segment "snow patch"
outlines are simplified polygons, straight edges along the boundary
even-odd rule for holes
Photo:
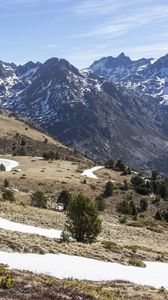
[[[147,285],[152,286],[156,288],[163,286],[168,289],[168,263],[152,262],[145,262],[147,268],[143,268],[131,266],[127,266],[117,263],[105,262],[87,258],[75,256],[66,255],[62,254],[50,254],[42,255],[36,254],[14,253],[8,253],[0,251],[0,263],[7,264],[10,268],[34,272],[40,274],[45,274],[53,276],[60,279],[72,277],[81,280],[104,281],[121,280],[128,281],[132,282],[136,284]]]
[[[105,167],[103,166],[98,166],[96,167],[92,167],[94,168],[84,170],[84,173],[83,171],[82,176],[86,176],[86,177],[94,179],[98,179],[98,177],[93,173],[103,168]]]
[[[60,238],[62,232],[61,230],[49,229],[48,229],[37,227],[32,226],[23,224],[21,223],[14,222],[6,219],[0,218],[0,228],[2,229],[19,232],[31,234],[36,234],[38,235],[47,237],[52,238],[60,239]]]
[[[6,170],[6,171],[10,171],[14,168],[18,166],[19,164],[17,161],[5,159],[0,158],[0,164],[3,164],[5,166]]]

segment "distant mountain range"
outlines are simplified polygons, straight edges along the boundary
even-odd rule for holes
[[[133,61],[122,52],[118,57],[115,58],[111,56],[107,57],[104,57],[99,60],[94,62],[89,68],[96,74],[112,81],[123,86],[131,89],[143,95],[149,95],[155,97],[162,104],[168,104],[168,54],[162,57],[157,60],[151,59],[153,58],[147,59],[143,58],[138,60]]]
[[[64,59],[52,58],[43,63],[37,63],[29,62],[22,66],[0,62],[0,106],[10,109],[16,113],[30,118],[37,123],[44,129],[64,143],[72,146],[92,158],[105,161],[109,158],[122,159],[127,163],[135,168],[144,170],[150,168],[154,168],[168,175],[168,168],[166,163],[168,159],[167,155],[168,151],[168,126],[167,122],[168,112],[168,108],[166,104],[166,75],[162,87],[162,94],[156,96],[155,89],[156,79],[152,88],[152,78],[150,81],[151,94],[147,88],[148,84],[142,93],[140,86],[142,83],[137,79],[143,76],[136,73],[146,71],[143,80],[148,73],[152,77],[152,71],[149,69],[154,67],[155,73],[160,74],[166,74],[166,63],[167,56],[161,58],[162,64],[155,62],[153,65],[150,58],[149,60],[144,59],[134,62],[123,54],[116,58],[103,58],[99,61],[94,63],[89,69],[80,71]],[[133,85],[133,79],[129,81],[127,77],[134,78],[137,83],[135,88]],[[165,58],[165,65],[163,61]]]

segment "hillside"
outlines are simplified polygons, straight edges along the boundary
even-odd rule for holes
[[[30,62],[23,66],[15,67],[2,63],[3,74],[1,74],[1,106],[9,108],[16,113],[25,117],[29,117],[43,128],[47,132],[58,139],[60,141],[77,149],[82,153],[87,155],[89,158],[105,162],[108,158],[121,159],[136,169],[141,170],[156,169],[166,175],[168,171],[166,166],[168,141],[167,116],[166,108],[163,110],[159,103],[153,100],[153,97],[143,96],[117,85],[109,81],[95,75],[90,72],[80,71],[64,59],[53,58],[48,60],[43,64],[39,63],[35,64]]]
[[[90,168],[95,165],[89,160],[64,146],[25,120],[1,110],[0,123],[2,129],[0,138],[2,142],[0,162],[5,164],[14,160],[19,164],[12,169],[5,171],[0,171],[0,263],[8,264],[11,270],[6,270],[13,276],[14,282],[13,288],[6,290],[0,290],[0,297],[7,297],[13,299],[23,299],[20,286],[28,291],[26,295],[32,298],[36,293],[41,300],[45,295],[51,299],[81,299],[100,299],[104,300],[123,299],[134,299],[138,289],[139,300],[145,297],[152,300],[156,298],[163,299],[167,296],[166,290],[156,289],[166,284],[163,278],[157,277],[155,282],[152,276],[147,276],[145,272],[151,272],[148,262],[152,262],[156,266],[162,262],[167,266],[168,257],[167,246],[167,235],[168,227],[167,218],[168,204],[167,181],[160,178],[158,174],[154,172],[147,178],[123,165],[120,160],[115,162],[110,160],[106,166]],[[102,224],[102,231],[94,243],[90,244],[74,241],[65,241],[61,240],[61,234],[65,227],[67,220],[67,213],[60,208],[59,197],[63,191],[67,191],[74,197],[80,194],[85,195],[95,202],[98,196],[103,197],[104,205],[99,211]],[[100,278],[96,266],[103,263],[105,268],[108,261],[110,264],[117,263],[120,267],[135,266],[138,275],[140,268],[146,266],[144,275],[141,280],[130,274],[119,272],[117,279],[112,271],[102,270]],[[45,209],[32,204],[32,196],[37,192],[41,192],[46,198],[47,204]],[[54,159],[41,159],[42,151],[52,151],[60,154]],[[105,193],[107,182],[113,183],[113,192],[109,196]],[[64,274],[78,279],[78,285],[76,280],[64,280]],[[28,155],[19,155],[18,150],[21,146]],[[89,272],[93,273],[92,277],[86,277]],[[54,276],[47,278],[46,273]],[[18,152],[12,155],[13,149]],[[25,286],[30,282],[28,290]],[[33,264],[29,259],[35,259]],[[27,270],[38,274],[28,273]],[[96,265],[91,267],[92,262]],[[79,266],[76,265],[77,258]],[[89,278],[89,281],[82,281]],[[71,264],[73,259],[73,269]]]
[[[55,255],[59,253],[78,257],[95,259],[99,262],[114,262],[121,263],[126,266],[140,264],[144,261],[163,262],[168,263],[167,240],[168,223],[164,220],[155,220],[156,212],[168,209],[167,194],[156,200],[157,195],[151,187],[161,180],[156,173],[154,178],[146,178],[142,180],[142,176],[137,174],[138,178],[141,178],[139,185],[133,184],[132,177],[136,176],[135,171],[126,175],[114,168],[102,168],[96,172],[97,179],[82,176],[83,170],[89,167],[85,162],[79,162],[60,160],[42,160],[37,157],[14,156],[14,158],[20,165],[8,172],[0,172],[1,185],[0,190],[0,246],[1,256],[5,253],[30,254],[39,254],[45,262],[46,254]],[[0,296],[9,297],[13,299],[22,299],[20,287],[26,289],[29,297],[37,293],[43,298],[46,292],[46,298],[53,299],[62,293],[59,299],[64,299],[65,295],[71,299],[80,295],[85,299],[100,299],[104,300],[111,299],[135,299],[138,293],[139,299],[157,299],[164,299],[167,295],[166,290],[156,289],[149,287],[126,282],[122,280],[118,281],[102,283],[101,281],[93,282],[74,281],[57,280],[51,277],[12,270],[14,281],[14,287],[9,290],[0,292]],[[34,232],[30,234],[25,227],[23,232],[17,229],[17,225],[27,224],[36,228],[46,229],[63,230],[67,219],[66,212],[59,211],[57,201],[61,192],[66,189],[74,196],[80,193],[88,196],[94,201],[97,196],[104,194],[106,184],[110,179],[114,184],[114,191],[112,195],[105,198],[106,207],[104,211],[100,211],[102,223],[102,232],[94,244],[81,243],[74,241],[62,242],[57,238],[48,237],[44,232],[41,236]],[[32,206],[31,195],[38,190],[42,191],[47,198],[47,210]],[[118,211],[119,204],[124,201],[128,204],[134,203],[136,210],[128,210],[123,213]],[[3,198],[3,193],[9,190],[14,193],[15,200],[12,202]],[[142,198],[149,203],[144,210],[141,205]],[[68,264],[62,264],[61,269],[56,265],[56,270],[64,270]],[[3,185],[6,178],[9,183],[8,189]],[[2,155],[2,159],[13,159],[8,155]],[[8,220],[10,227],[6,228],[4,220]],[[149,286],[153,277],[147,276]],[[20,263],[21,259],[13,260]],[[50,266],[49,262],[43,265]],[[23,260],[28,262],[28,257]],[[86,270],[91,270],[88,265]],[[29,281],[29,287],[25,288]],[[158,286],[161,287],[159,280]]]
[[[7,154],[5,153],[16,155],[20,155],[43,156],[43,154],[51,152],[56,153],[61,157],[65,159],[68,158],[81,161],[87,160],[81,155],[76,153],[74,155],[74,151],[60,143],[55,139],[48,135],[47,133],[34,123],[27,119],[19,117],[12,113],[1,109],[0,112],[0,154]]]

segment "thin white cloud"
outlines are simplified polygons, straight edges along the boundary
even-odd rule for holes
[[[88,31],[81,33],[73,34],[69,36],[75,38],[94,37],[105,38],[121,36],[122,35],[139,26],[140,27],[141,26],[148,25],[154,23],[154,24],[162,22],[168,19],[168,5],[156,5],[158,6],[149,7],[145,7],[143,10],[139,11],[135,11],[124,13],[117,14],[112,17],[112,21],[108,19],[106,22],[100,24],[94,28],[88,30]]]
[[[93,1],[87,0],[85,1],[80,1],[80,3],[72,7],[73,12],[77,14],[86,16],[87,15],[108,15],[117,10],[123,8],[124,10],[124,7],[127,8],[132,5],[136,7],[139,3],[140,5],[153,3],[153,0],[136,0],[136,2],[135,4],[135,0],[122,0],[118,1],[114,0],[95,0]]]
[[[159,58],[161,55],[165,55],[168,51],[168,44],[167,42],[165,43],[153,43],[141,46],[127,48],[126,51],[127,51],[129,55],[133,55],[136,58],[143,57],[141,56],[146,56],[151,57],[151,56],[155,58]]]

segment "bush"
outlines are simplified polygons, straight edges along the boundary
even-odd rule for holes
[[[9,181],[6,179],[4,179],[4,181],[3,185],[5,188],[9,187]]]
[[[33,206],[40,208],[47,208],[47,200],[43,192],[41,191],[38,191],[34,192],[31,196],[31,202]]]
[[[157,171],[153,170],[151,172],[151,179],[153,180],[157,180],[158,176],[159,175]]]
[[[136,216],[137,216],[137,209],[135,203],[131,200],[129,203],[131,214],[131,215]]]
[[[70,238],[69,233],[64,230],[65,231],[62,231],[60,239],[60,242],[69,242]]]
[[[96,238],[101,231],[101,222],[99,218],[99,214],[97,209],[96,204],[87,197],[81,194],[76,197],[72,199],[71,200],[68,207],[67,212],[68,221],[66,227],[66,228],[70,233],[74,239],[75,239],[79,242],[83,242],[90,243],[94,242]]]
[[[155,200],[156,203],[159,203],[161,200],[161,196],[160,195],[156,195]]]
[[[44,153],[43,152],[43,156],[44,160],[59,160],[60,159],[59,154],[58,152],[55,153],[52,151]]]
[[[0,167],[0,171],[6,171],[6,168],[1,162]]]
[[[105,187],[105,192],[104,193],[106,197],[112,196],[113,194],[114,189],[114,185],[113,182],[109,181],[108,181]]]
[[[127,222],[127,216],[125,214],[124,216],[120,216],[119,218],[119,222],[122,224],[126,224]]]
[[[130,201],[124,200],[122,201],[118,204],[117,211],[120,213],[128,215],[132,215],[136,216],[137,214],[137,209],[135,204],[132,200]]]
[[[122,175],[127,176],[127,175],[131,175],[131,173],[132,173],[130,168],[125,168],[125,169],[122,174]]]
[[[98,211],[104,211],[106,207],[106,205],[104,197],[103,198],[100,194],[100,196],[97,196],[95,200],[97,207]]]
[[[146,267],[145,263],[141,260],[136,258],[130,258],[128,262],[129,264],[130,265],[138,267],[142,267],[142,268]]]
[[[138,175],[134,175],[136,176],[132,176],[131,181],[132,185],[137,186],[144,184],[144,181],[142,177]]]
[[[163,209],[165,210],[158,210],[155,215],[155,219],[158,220],[166,220],[164,221],[168,222],[168,209]]]
[[[117,247],[116,243],[115,243],[111,241],[103,241],[102,243],[104,248],[107,250],[111,251],[115,248]]]
[[[107,161],[105,165],[106,168],[113,169],[115,166],[115,161],[112,159],[111,159]]]
[[[163,220],[163,218],[162,214],[160,210],[158,210],[155,215],[155,219],[158,220]]]
[[[72,196],[69,191],[65,190],[63,190],[60,194],[58,198],[57,202],[63,204],[64,208],[64,210],[66,210],[68,206],[70,201],[71,201],[72,197]]]
[[[15,200],[14,193],[10,190],[6,190],[8,191],[5,191],[2,195],[3,200],[8,200],[6,201],[14,202]]]
[[[135,175],[137,176],[132,176],[131,181],[132,184],[135,188],[136,192],[140,194],[141,195],[148,195],[151,191],[151,186],[149,182],[149,181],[144,182],[146,181],[139,175]]]
[[[147,210],[149,205],[148,199],[144,198],[143,197],[140,201],[140,206],[141,212],[143,212]]]
[[[0,288],[3,289],[8,289],[12,288],[13,284],[13,280],[11,276],[12,275],[6,274],[8,275],[5,275],[1,277],[0,278]]]
[[[115,165],[115,169],[118,171],[125,172],[126,168],[125,164],[121,161],[123,160],[118,160]]]
[[[124,182],[122,188],[123,190],[128,191],[129,187],[127,180],[124,180]]]
[[[0,266],[0,289],[7,289],[12,288],[13,284],[13,280],[11,276],[12,275],[10,275],[6,273],[6,269],[5,266],[1,265]]]

